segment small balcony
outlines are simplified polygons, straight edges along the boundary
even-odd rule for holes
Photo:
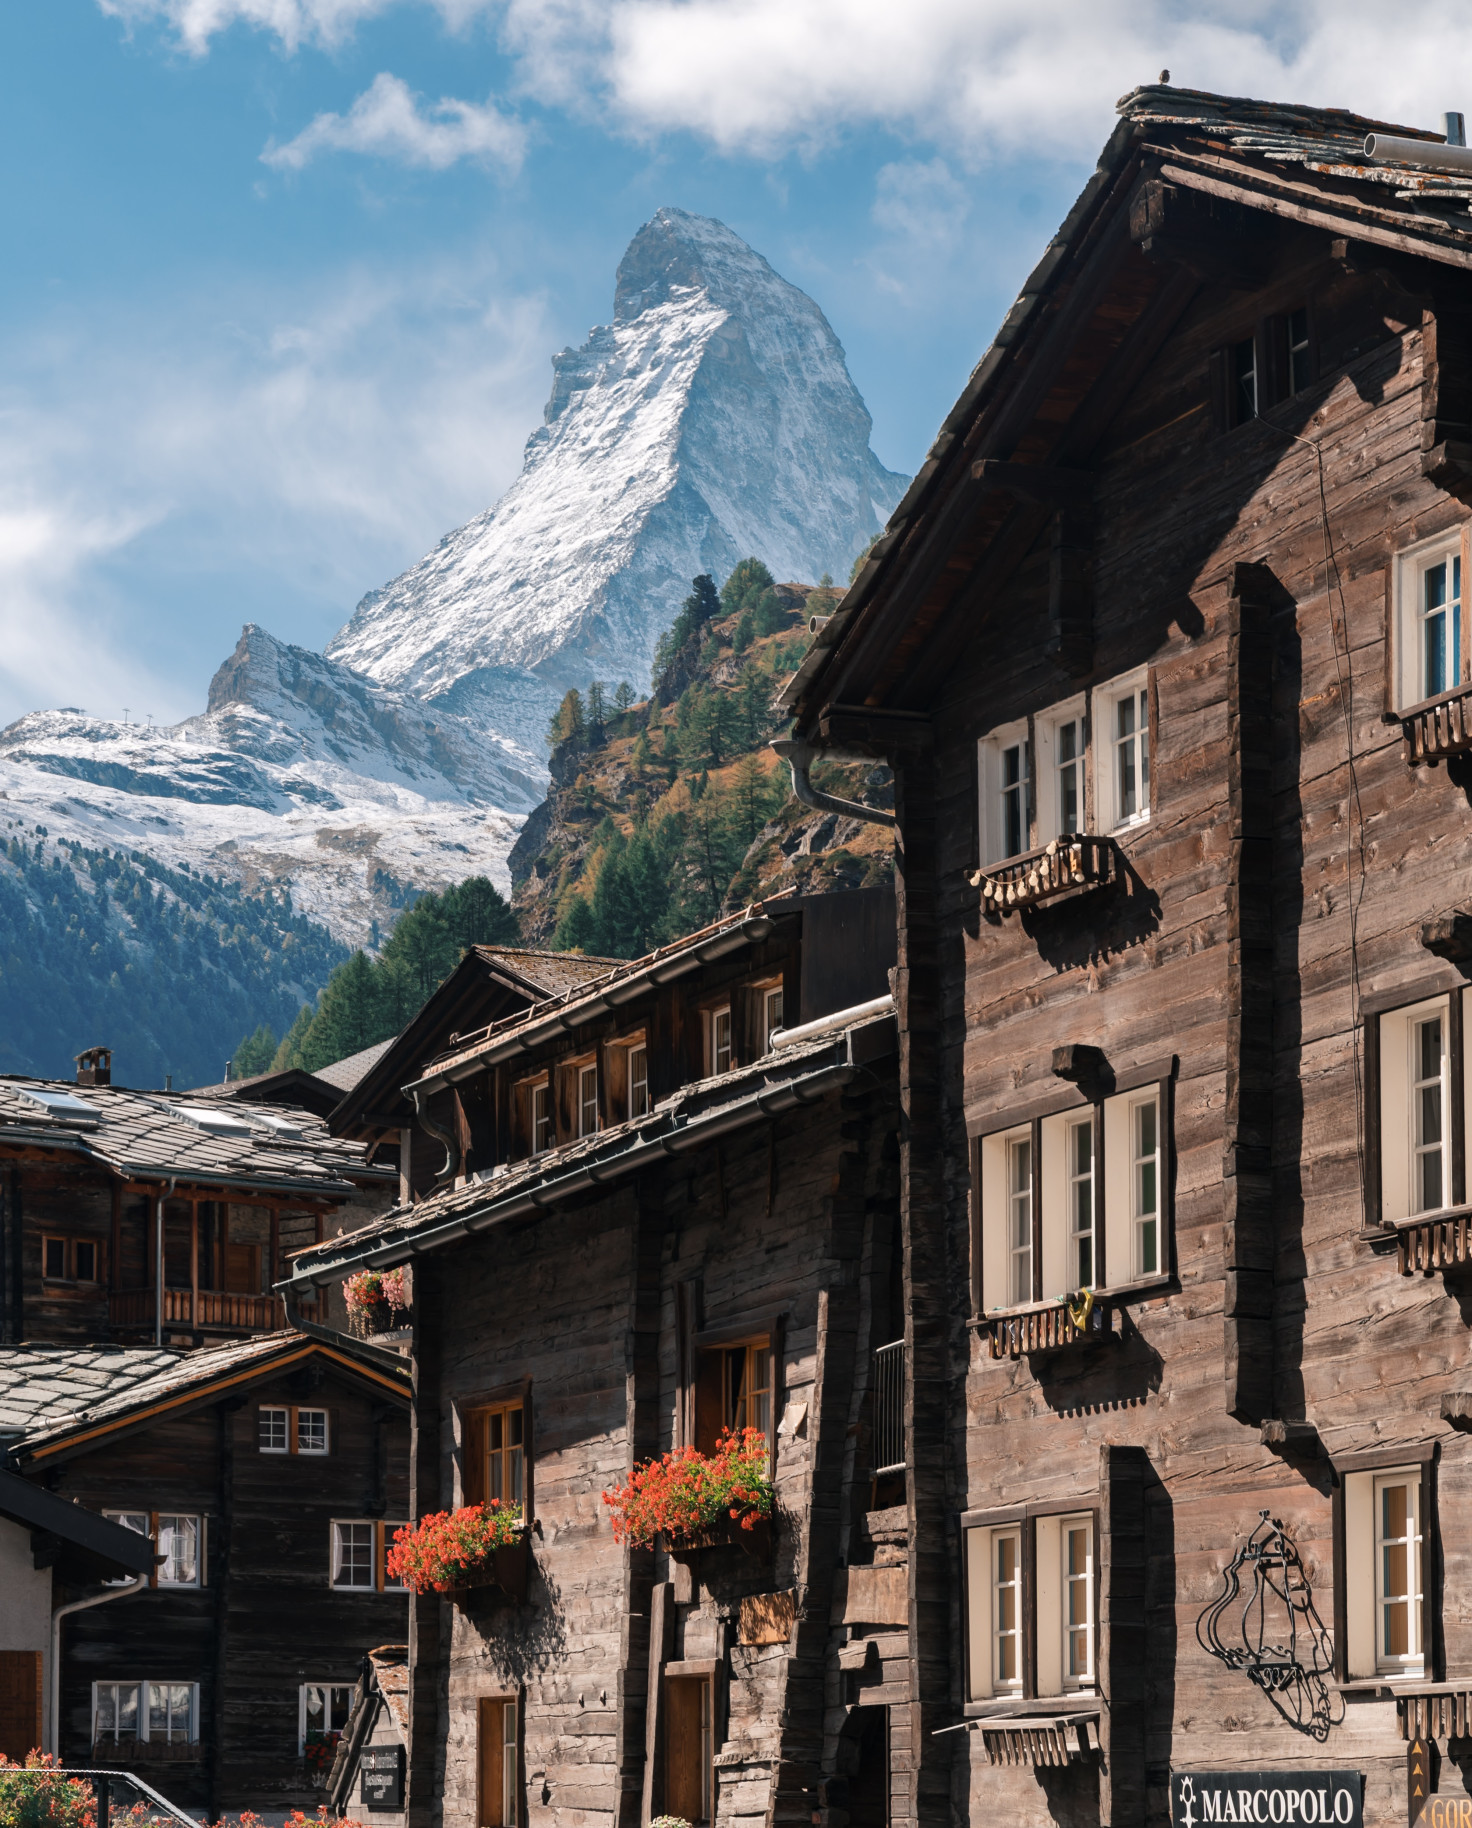
[[[906,1468],[904,1417],[905,1395],[905,1343],[901,1340],[878,1348],[874,1353],[873,1386],[872,1476],[877,1479],[904,1475]]]
[[[1416,705],[1399,717],[1409,747],[1411,764],[1415,765],[1432,763],[1472,752],[1472,687],[1462,685]]]
[[[164,1291],[163,1328],[234,1333],[267,1332],[281,1329],[288,1325],[284,1300],[278,1295],[248,1294],[166,1287]],[[109,1297],[109,1317],[112,1327],[125,1331],[154,1329],[156,1312],[155,1289],[113,1291]],[[302,1303],[300,1309],[303,1319],[318,1320],[321,1316],[319,1303]]]
[[[992,1359],[1017,1358],[1036,1352],[1052,1351],[1112,1337],[1111,1309],[1086,1295],[988,1318],[985,1323]]]
[[[1397,1222],[1398,1267],[1402,1277],[1417,1274],[1429,1276],[1439,1271],[1463,1268],[1472,1262],[1472,1208],[1461,1208],[1432,1217]]]
[[[1105,838],[1078,834],[1062,836],[1035,850],[978,871],[971,880],[981,891],[982,911],[1003,915],[1092,892],[1110,884],[1115,874],[1112,844]]]

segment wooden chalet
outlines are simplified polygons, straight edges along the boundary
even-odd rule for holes
[[[1472,849],[1472,363],[1472,154],[1441,134],[1158,86],[1130,94],[1100,164],[968,383],[892,522],[787,689],[798,791],[814,754],[884,757],[896,773],[901,1217],[907,1354],[905,1574],[910,1663],[890,1707],[897,1821],[991,1823],[1405,1822],[1420,1789],[1472,1793],[1472,1375],[1469,1371],[1472,917],[1462,909]]]
[[[535,1823],[639,1828],[657,1815],[809,1823],[820,1796],[823,1747],[845,1684],[866,1683],[876,1701],[903,1692],[903,1472],[895,1445],[904,1393],[899,1291],[892,891],[867,890],[760,903],[643,959],[621,964],[473,1034],[422,1060],[406,1089],[438,1151],[436,1185],[358,1232],[297,1253],[290,1290],[296,1300],[363,1266],[413,1265],[416,1517],[496,1495],[522,1506],[524,1560],[504,1586],[411,1600],[406,1822],[503,1828]],[[676,1554],[616,1544],[602,1494],[641,1463],[683,1444],[707,1451],[726,1424],[764,1433],[780,1507],[771,1536]],[[882,1736],[845,1738],[857,1821],[886,1819],[891,1775]],[[863,1668],[841,1662],[842,1643],[860,1623],[880,1634]],[[344,1759],[333,1795],[346,1799],[352,1770]]]
[[[142,1535],[152,1571],[145,1589],[113,1596],[93,1584],[88,1607],[63,1620],[56,1746],[63,1763],[136,1771],[173,1800],[217,1819],[226,1811],[314,1807],[330,1770],[367,1651],[403,1633],[408,1596],[386,1574],[386,1549],[408,1510],[410,1367],[405,1357],[361,1341],[281,1332],[188,1352],[24,1346],[0,1349],[0,1415],[9,1466],[40,1502]]]
[[[538,1003],[576,989],[621,962],[577,953],[561,954],[530,949],[477,946],[468,949],[460,962],[395,1040],[382,1046],[366,1069],[346,1090],[331,1115],[334,1134],[366,1143],[372,1159],[393,1159],[400,1171],[399,1199],[405,1204],[434,1187],[444,1151],[437,1138],[420,1124],[413,1098],[402,1088],[416,1077],[422,1062],[493,1023],[511,1019]]]
[[[171,1094],[116,1087],[94,1061],[81,1084],[0,1077],[0,1344],[41,1341],[195,1344],[277,1330],[288,1318],[274,1285],[291,1250],[386,1208],[397,1189],[397,1168],[372,1161],[360,1145],[334,1138],[312,1112],[289,1106],[234,1103],[193,1093]],[[321,1303],[304,1317],[331,1318]]]

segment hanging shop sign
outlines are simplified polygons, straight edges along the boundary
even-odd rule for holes
[[[364,1748],[361,1758],[361,1801],[371,1811],[402,1811],[404,1800],[404,1747],[396,1745],[377,1745]]]
[[[1363,1778],[1359,1772],[1344,1770],[1287,1770],[1267,1771],[1172,1771],[1170,1792],[1172,1828],[1206,1828],[1207,1824],[1268,1825],[1278,1828],[1331,1825],[1335,1828],[1363,1828]],[[1460,1824],[1428,1824],[1428,1828],[1460,1828]]]

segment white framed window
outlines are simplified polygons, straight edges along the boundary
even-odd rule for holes
[[[98,1682],[93,1684],[93,1742],[111,1744],[129,1739],[158,1743],[192,1743],[198,1740],[198,1683],[138,1680],[123,1682]]]
[[[764,1053],[771,1050],[773,1036],[784,1027],[784,991],[782,985],[764,989],[762,996]]]
[[[197,1516],[159,1513],[157,1519],[157,1549],[164,1558],[157,1568],[157,1585],[196,1587],[200,1585],[200,1520]]]
[[[1087,787],[1088,748],[1085,698],[1081,695],[1038,716],[1034,719],[1037,754],[1037,845],[1044,845],[1053,838],[1085,832],[1088,816]]]
[[[133,1740],[140,1738],[140,1684],[136,1682],[94,1682],[93,1687],[93,1743]]]
[[[1426,1596],[1424,1588],[1425,1472],[1420,1465],[1343,1473],[1345,1567],[1341,1570],[1347,1631],[1346,1662],[1350,1676],[1422,1679],[1426,1671]]]
[[[295,1451],[302,1455],[325,1455],[329,1450],[329,1422],[328,1411],[324,1408],[298,1408],[296,1412],[295,1429]]]
[[[531,1153],[538,1156],[549,1148],[552,1140],[550,1086],[545,1078],[530,1086],[530,1109]]]
[[[1142,669],[1094,690],[1094,735],[1097,760],[1096,791],[1099,800],[1101,825],[1107,830],[1125,829],[1147,819],[1151,808],[1148,670]]]
[[[596,1063],[577,1067],[578,1136],[584,1137],[596,1134],[599,1128],[598,1093],[598,1072]]]
[[[1455,1055],[1452,998],[1448,993],[1379,1015],[1374,1030],[1379,1082],[1378,1142],[1380,1218],[1391,1224],[1442,1210],[1465,1196],[1454,1184],[1451,1133],[1456,1087],[1466,1083],[1466,1060]],[[1464,1057],[1468,1046],[1467,1017],[1472,1011],[1472,992],[1460,992]],[[1464,1097],[1463,1124],[1465,1136],[1472,1140],[1472,1111]]]
[[[1410,548],[1395,559],[1393,580],[1396,707],[1403,710],[1455,688],[1464,682],[1464,569],[1466,558],[1463,528],[1459,528]]]
[[[408,1591],[401,1582],[387,1575],[387,1556],[397,1530],[407,1527],[404,1523],[362,1519],[333,1519],[330,1526],[330,1584],[335,1589],[345,1591]]]
[[[1019,1527],[991,1531],[990,1577],[992,1592],[991,1658],[993,1693],[1021,1692],[1023,1637],[1022,1531]]]
[[[968,1700],[1027,1693],[1042,1698],[1092,1690],[1096,1684],[1096,1524],[1093,1512],[1039,1516],[1033,1520],[974,1525],[964,1528],[965,1551]],[[1023,1647],[1029,1639],[1035,1648],[1035,1662],[1029,1673]]]
[[[1008,1282],[1009,1300],[1014,1306],[1033,1300],[1033,1166],[1031,1133],[1024,1131],[1006,1141]]]
[[[628,1087],[628,1118],[633,1119],[647,1115],[650,1109],[648,1078],[648,1056],[646,1047],[642,1044],[628,1048],[627,1059]]]
[[[329,1413],[325,1408],[274,1405],[258,1409],[258,1449],[264,1454],[320,1456],[328,1453],[330,1448]]]
[[[377,1586],[375,1562],[375,1546],[376,1526],[372,1521],[347,1521],[333,1520],[331,1527],[331,1583],[334,1588],[343,1589],[374,1590]]]
[[[204,1582],[205,1521],[197,1515],[134,1511],[105,1511],[104,1517],[151,1540],[162,1559],[157,1565],[151,1579],[151,1585],[198,1588]],[[120,1580],[107,1583],[113,1585],[127,1584]]]
[[[299,1687],[299,1719],[298,1752],[303,1753],[310,1738],[316,1740],[333,1740],[345,1730],[351,1713],[355,1685],[315,1681]]]
[[[1132,1277],[1138,1279],[1159,1275],[1161,1264],[1160,1239],[1160,1146],[1158,1097],[1152,1092],[1148,1097],[1130,1101],[1132,1263]]]
[[[1031,846],[1032,796],[1032,765],[1028,723],[1023,719],[990,732],[978,745],[978,795],[980,811],[982,856],[984,864],[995,864],[1026,852]]]
[[[1091,1112],[1082,1117],[1066,1121],[1066,1157],[1070,1291],[1093,1289],[1095,1282],[1095,1204],[1094,1167],[1095,1145],[1093,1116]]]
[[[708,1012],[708,1070],[711,1077],[729,1072],[732,1064],[732,1013],[729,1005]]]

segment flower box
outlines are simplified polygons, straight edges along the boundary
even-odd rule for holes
[[[481,1566],[468,1574],[459,1584],[446,1590],[447,1597],[458,1607],[463,1610],[473,1603],[475,1595],[490,1589],[496,1589],[508,1600],[514,1603],[525,1602],[528,1587],[531,1557],[527,1538],[524,1533],[518,1541],[495,1549]]]
[[[405,1323],[409,1314],[410,1294],[405,1273],[401,1268],[385,1272],[367,1269],[347,1278],[344,1284],[344,1298],[352,1328],[361,1338],[391,1330]]]
[[[635,1467],[625,1485],[603,1493],[603,1503],[611,1509],[615,1541],[650,1548],[658,1538],[683,1553],[741,1543],[754,1555],[769,1554],[774,1497],[766,1436],[750,1427],[738,1435],[725,1430],[711,1455],[687,1446]]]
[[[696,1556],[705,1551],[736,1547],[755,1560],[769,1561],[773,1550],[774,1520],[771,1516],[759,1516],[753,1519],[750,1529],[728,1516],[695,1538],[660,1534],[669,1555],[679,1559]]]
[[[495,1499],[490,1502],[427,1515],[416,1528],[399,1531],[387,1558],[388,1573],[419,1594],[441,1593],[463,1606],[473,1591],[498,1587],[510,1600],[524,1601],[528,1584],[530,1557],[527,1531],[519,1507],[505,1506]]]

